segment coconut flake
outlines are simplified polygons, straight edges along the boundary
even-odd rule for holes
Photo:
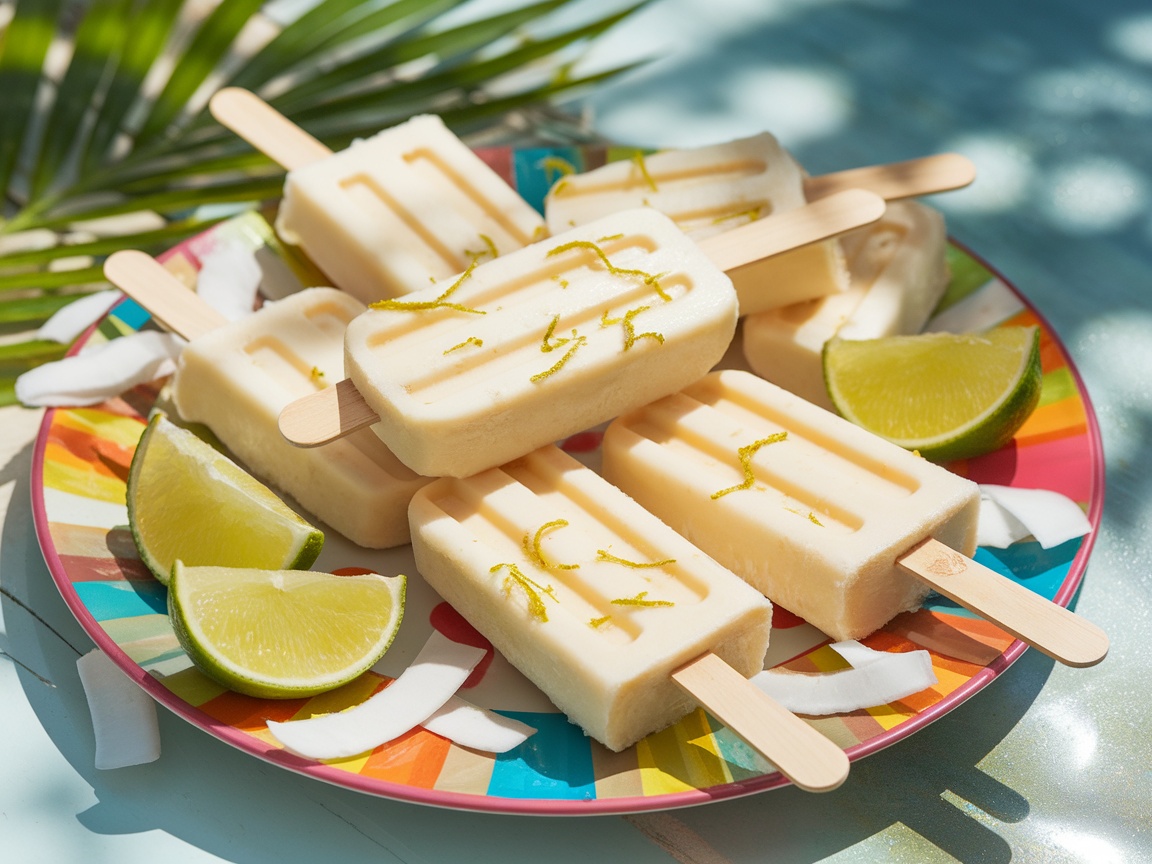
[[[201,268],[197,277],[197,293],[204,301],[230,321],[239,320],[254,312],[257,292],[263,275],[254,250],[248,246],[234,240],[225,240],[220,242],[209,252],[201,256]]]
[[[989,484],[980,484],[981,508],[978,535],[978,545],[1002,548],[1031,535],[1045,550],[1089,533],[1092,526],[1084,512],[1076,502],[1061,493],[1044,489],[1028,489]]]
[[[77,660],[77,668],[90,710],[95,738],[95,768],[105,770],[153,762],[160,757],[160,742],[155,702],[99,649],[94,649]]]
[[[411,665],[387,687],[364,702],[344,711],[303,720],[283,722],[267,721],[268,731],[291,752],[310,759],[335,759],[351,757],[371,750],[404,734],[424,722],[450,700],[485,654],[485,650],[453,641],[435,630]]]
[[[27,407],[61,407],[91,405],[116,396],[130,388],[172,373],[184,342],[172,334],[149,331],[132,334],[87,348],[76,355],[35,367],[17,378],[15,388],[17,399]]]
[[[504,753],[520,745],[538,730],[519,721],[476,706],[457,696],[453,696],[423,723],[425,729],[450,740],[459,745],[483,752]]]
[[[932,667],[930,653],[924,650],[899,653],[876,651],[854,641],[846,641],[829,646],[853,666],[848,670],[819,674],[798,673],[779,670],[766,670],[755,675],[750,681],[793,713],[810,715],[839,714],[890,703],[919,692],[936,684],[938,679]]]
[[[38,329],[37,338],[62,344],[69,344],[93,324],[100,320],[116,302],[124,296],[118,289],[108,289],[83,296],[57,311]]]

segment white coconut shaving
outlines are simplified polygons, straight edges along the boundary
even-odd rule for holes
[[[220,240],[211,251],[201,256],[201,268],[197,277],[197,294],[209,305],[230,321],[240,320],[254,312],[257,294],[263,275],[253,248],[234,240]]]
[[[133,387],[173,373],[184,342],[173,334],[150,331],[144,331],[88,347],[76,355],[41,365],[18,377],[15,384],[16,398],[28,407],[70,407],[96,404],[116,396]]]
[[[95,738],[95,768],[105,770],[149,763],[159,758],[161,750],[155,702],[99,649],[94,649],[77,660],[77,668],[90,710]]]
[[[1092,526],[1084,512],[1078,504],[1063,494],[1043,489],[1028,489],[989,484],[980,484],[981,504],[977,535],[978,545],[996,548],[1005,548],[1015,542],[1032,537],[1046,550],[1088,533]]]
[[[122,298],[123,294],[118,289],[108,289],[83,296],[57,311],[38,330],[36,338],[68,345],[91,326],[104,317],[112,306]]]
[[[766,670],[751,677],[754,684],[790,711],[807,715],[823,715],[845,713],[890,703],[922,691],[936,684],[938,679],[933,669],[929,652],[922,650],[899,653],[890,653],[871,649],[856,641],[845,641],[829,646],[851,665],[851,669],[819,674],[800,673],[781,670]]]
[[[484,752],[503,753],[513,749],[521,744],[537,731],[533,727],[516,720],[476,706],[457,696],[452,696],[445,705],[428,718],[422,725],[429,731],[448,739],[461,746]]]
[[[285,722],[267,721],[268,731],[291,752],[310,759],[341,759],[364,753],[398,737],[423,723],[451,699],[486,653],[484,649],[457,643],[435,630],[410,666],[387,687],[364,702],[343,711],[302,720]]]

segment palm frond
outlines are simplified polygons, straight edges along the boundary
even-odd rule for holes
[[[334,149],[419,113],[437,112],[458,132],[491,136],[499,128],[525,128],[508,118],[527,115],[545,117],[549,135],[576,140],[582,133],[577,123],[551,107],[559,97],[627,71],[632,65],[574,75],[581,49],[644,3],[621,2],[589,19],[570,24],[577,8],[570,0],[535,0],[501,12],[470,14],[471,0],[320,0],[253,50],[252,34],[270,29],[262,0],[226,0],[197,18],[194,0],[17,0],[8,23],[0,26],[0,168],[0,404],[11,401],[11,380],[21,370],[59,355],[65,348],[19,335],[80,295],[102,287],[102,258],[124,247],[157,252],[212,225],[224,207],[256,206],[277,198],[283,171],[214,122],[203,106],[213,89],[230,84],[255,90]],[[55,232],[55,244],[20,242],[28,233]],[[72,227],[106,220],[93,234],[73,235]],[[141,213],[163,225],[140,228]],[[124,227],[105,227],[124,216]]]

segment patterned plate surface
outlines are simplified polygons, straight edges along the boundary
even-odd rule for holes
[[[178,645],[167,618],[165,590],[139,561],[127,524],[124,496],[127,470],[147,414],[164,393],[158,384],[138,387],[96,407],[48,410],[34,450],[33,497],[39,541],[48,566],[67,604],[94,641],[156,700],[219,739],[277,765],[367,793],[440,806],[491,812],[562,814],[621,813],[692,805],[781,787],[788,781],[703,710],[615,755],[586,737],[498,655],[491,653],[464,687],[466,698],[527,722],[539,731],[516,750],[497,756],[469,751],[420,728],[357,759],[313,762],[285,753],[268,733],[265,723],[340,709],[361,702],[405,668],[434,627],[461,641],[487,643],[417,578],[408,547],[381,553],[356,548],[332,532],[317,568],[364,567],[386,573],[407,572],[411,577],[405,622],[393,647],[376,669],[337,691],[308,700],[265,701],[227,692],[194,670]],[[1040,406],[1008,448],[948,467],[979,482],[1053,489],[1082,505],[1094,529],[1086,537],[1046,550],[1028,540],[1006,549],[980,548],[976,560],[1067,606],[1084,574],[1103,506],[1103,459],[1096,420],[1082,382],[1055,334],[1031,304],[975,256],[953,244],[949,251],[954,277],[945,302],[982,327],[1036,323],[1042,328],[1043,390]],[[864,642],[872,648],[893,652],[928,648],[939,684],[901,702],[809,721],[856,760],[897,742],[970,698],[1017,659],[1026,647],[997,628],[935,596],[923,610],[900,616]],[[169,269],[192,282],[202,254],[224,239],[257,248],[269,283],[283,291],[318,282],[316,272],[278,244],[266,221],[249,212],[177,247],[164,260]],[[499,150],[481,151],[488,162],[539,206],[560,158],[582,170],[622,154],[600,150]],[[768,664],[812,673],[842,666],[823,634],[781,609],[777,609]],[[146,312],[125,300],[86,337],[89,344],[150,326]],[[567,440],[565,448],[594,467],[598,461],[599,433],[592,431]]]

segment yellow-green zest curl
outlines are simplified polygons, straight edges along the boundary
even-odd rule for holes
[[[609,601],[614,605],[622,606],[645,607],[670,607],[675,605],[672,601],[662,600],[647,600],[648,591],[644,591],[631,598],[620,598]]]
[[[546,570],[556,569],[561,570],[568,570],[579,569],[579,564],[565,564],[550,562],[545,559],[541,546],[542,537],[547,533],[568,526],[569,522],[564,519],[556,519],[544,524],[533,534],[526,532],[522,541],[523,548],[527,557],[540,568]]]
[[[444,308],[451,309],[470,314],[488,314],[484,311],[451,302],[447,299],[471,276],[478,264],[478,259],[474,257],[470,265],[453,284],[434,300],[426,301],[419,301],[396,299],[390,299],[378,301],[369,304],[369,308],[376,310],[403,311],[420,311]]]
[[[513,589],[518,587],[526,596],[528,613],[538,621],[544,622],[548,621],[547,611],[542,596],[549,596],[554,602],[556,599],[553,588],[549,586],[543,586],[526,576],[515,563],[502,563],[492,566],[489,572],[495,574],[505,567],[509,571],[503,582],[503,589],[505,596],[510,596]]]
[[[654,274],[638,269],[622,268],[612,264],[607,255],[600,246],[591,241],[581,240],[576,240],[556,246],[547,253],[547,257],[552,257],[574,249],[584,249],[592,251],[604,265],[609,273],[616,276],[638,278],[646,285],[651,286],[665,302],[670,302],[673,298],[665,292],[659,284],[659,279],[666,274]]]
[[[788,432],[779,432],[756,441],[749,445],[739,448],[738,453],[739,459],[744,475],[744,481],[737,485],[720,490],[712,494],[711,498],[714,500],[736,491],[749,489],[753,486],[755,479],[751,461],[759,450],[764,446],[786,440]]]
[[[659,568],[674,564],[676,559],[666,559],[658,561],[642,563],[633,561],[616,556],[602,549],[597,549],[597,556],[598,560],[621,565],[631,568],[641,569],[654,568]]]

